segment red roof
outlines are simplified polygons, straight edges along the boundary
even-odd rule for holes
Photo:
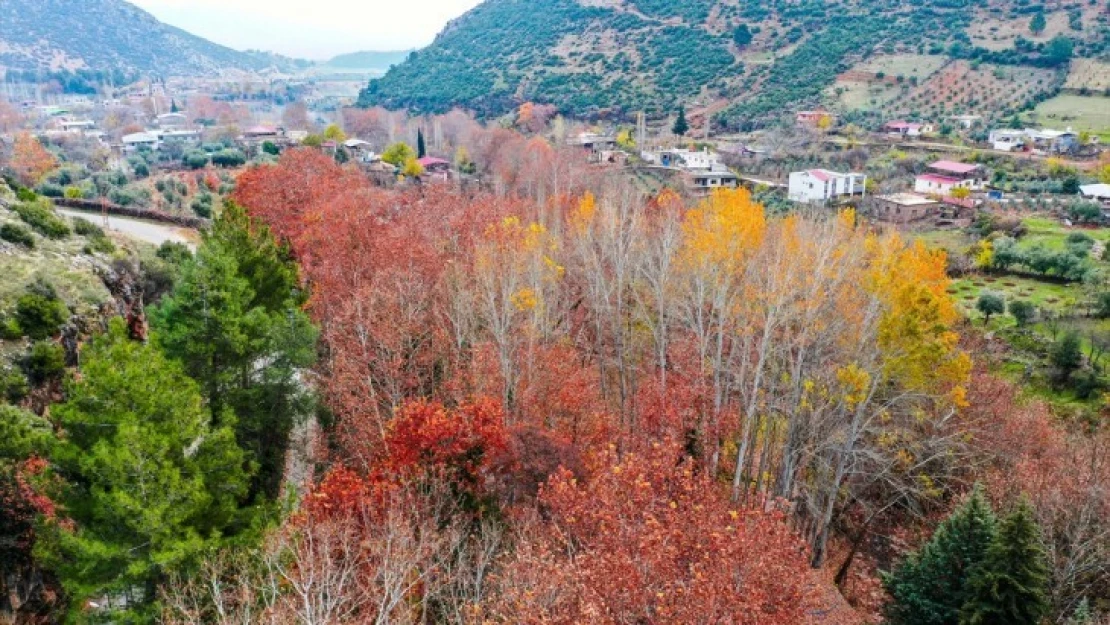
[[[832,177],[829,172],[824,170],[816,169],[814,170],[809,170],[808,173],[815,178],[823,182],[827,182]]]
[[[943,160],[932,163],[929,167],[932,169],[959,174],[965,174],[973,172],[979,169],[978,165]]]
[[[246,130],[244,134],[251,135],[259,135],[276,134],[276,129],[271,127],[263,126],[256,126]]]
[[[946,176],[934,174],[925,174],[917,176],[917,180],[923,180],[928,182],[932,182],[943,185],[947,184],[948,185],[956,184],[962,182],[961,180]]]
[[[426,156],[426,157],[421,158],[417,161],[421,166],[426,168],[435,165],[450,165],[449,161],[439,158]]]

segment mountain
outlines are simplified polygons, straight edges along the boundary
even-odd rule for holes
[[[371,69],[384,71],[404,61],[412,51],[362,51],[340,55],[333,58],[323,64],[324,66],[335,69],[356,70],[362,70]]]
[[[274,66],[282,57],[240,52],[211,42],[159,21],[150,14],[123,0],[1,0],[0,5],[0,68],[29,71],[79,71],[136,73],[162,75],[213,75],[228,70],[258,71]]]
[[[1062,87],[1070,56],[1094,57],[1107,54],[1110,28],[1104,3],[1015,0],[659,0],[488,0],[448,25],[430,45],[367,86],[359,102],[431,113],[462,105],[484,115],[498,115],[528,100],[556,105],[564,113],[588,118],[642,110],[661,115],[684,103],[718,113],[718,121],[729,128],[760,121],[803,107],[825,104],[839,108],[847,93],[875,110],[891,102],[909,112],[928,104],[935,92],[955,98],[936,102],[992,112],[1021,107]],[[945,80],[991,78],[1008,72],[1021,84],[996,86],[1011,99],[1004,102],[948,93]],[[1040,11],[1046,15],[1047,29],[1037,33],[1029,31],[1031,17]],[[860,90],[842,82],[854,76],[866,85]],[[883,93],[870,96],[877,83],[892,84]],[[1026,68],[1038,79],[1025,85]],[[938,86],[926,86],[936,76]]]

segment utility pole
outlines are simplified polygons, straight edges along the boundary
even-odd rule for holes
[[[644,112],[640,111],[637,115],[637,134],[636,141],[638,148],[642,153],[646,148],[645,142],[646,140],[646,121]]]

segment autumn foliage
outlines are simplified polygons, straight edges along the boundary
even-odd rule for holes
[[[717,486],[688,459],[683,459],[680,446],[660,443],[642,453],[620,454],[613,447],[598,457],[589,478],[582,480],[564,471],[553,476],[539,496],[544,520],[533,520],[534,536],[519,546],[494,581],[486,618],[498,623],[718,623],[789,624],[806,622],[812,608],[805,545],[789,530],[779,512],[729,506]]]
[[[27,186],[32,187],[41,182],[44,176],[57,166],[57,158],[45,148],[37,138],[26,132],[21,132],[16,135],[12,150],[9,164],[21,183]]]
[[[645,199],[634,190],[567,175],[563,152],[542,140],[491,129],[472,139],[476,160],[492,168],[493,192],[379,188],[315,150],[288,150],[276,165],[257,167],[239,177],[235,198],[290,245],[312,294],[308,305],[327,347],[319,385],[335,418],[333,469],[309,498],[308,511],[381,509],[394,494],[429,485],[439,503],[429,504],[461,534],[471,582],[463,589],[414,591],[421,603],[506,623],[534,614],[534,622],[805,622],[808,606],[828,605],[827,584],[805,572],[836,554],[848,568],[854,556],[832,548],[844,532],[867,532],[875,516],[936,506],[956,487],[970,442],[953,434],[966,401],[970,361],[959,345],[943,255],[861,227],[852,211],[826,218],[772,217],[744,190],[723,190],[689,206],[672,192]],[[490,574],[500,590],[482,593]]]

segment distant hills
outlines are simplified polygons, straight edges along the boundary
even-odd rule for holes
[[[838,109],[907,114],[977,112],[1000,116],[1052,96],[1065,82],[1070,57],[1104,57],[1110,49],[1110,24],[1105,3],[1013,0],[671,0],[488,0],[448,25],[433,43],[367,86],[360,98],[360,103],[437,113],[459,105],[485,115],[499,115],[526,100],[554,104],[564,113],[586,117],[620,116],[639,110],[665,115],[681,104],[713,114],[722,126],[735,128],[779,116],[802,107],[828,105]],[[971,96],[948,84],[953,80],[976,81],[981,75],[990,92]],[[1031,18],[1040,11],[1046,15],[1047,29],[1031,33]]]
[[[162,75],[214,75],[230,70],[258,71],[273,67],[286,69],[298,63],[275,54],[237,51],[211,42],[161,22],[148,13],[123,0],[1,0],[0,5],[0,67],[11,70],[55,72],[80,70],[131,75],[136,73]]]
[[[360,51],[337,56],[322,64],[323,66],[340,70],[364,70],[369,69],[385,71],[394,65],[400,64],[411,54],[411,50],[405,51]]]

